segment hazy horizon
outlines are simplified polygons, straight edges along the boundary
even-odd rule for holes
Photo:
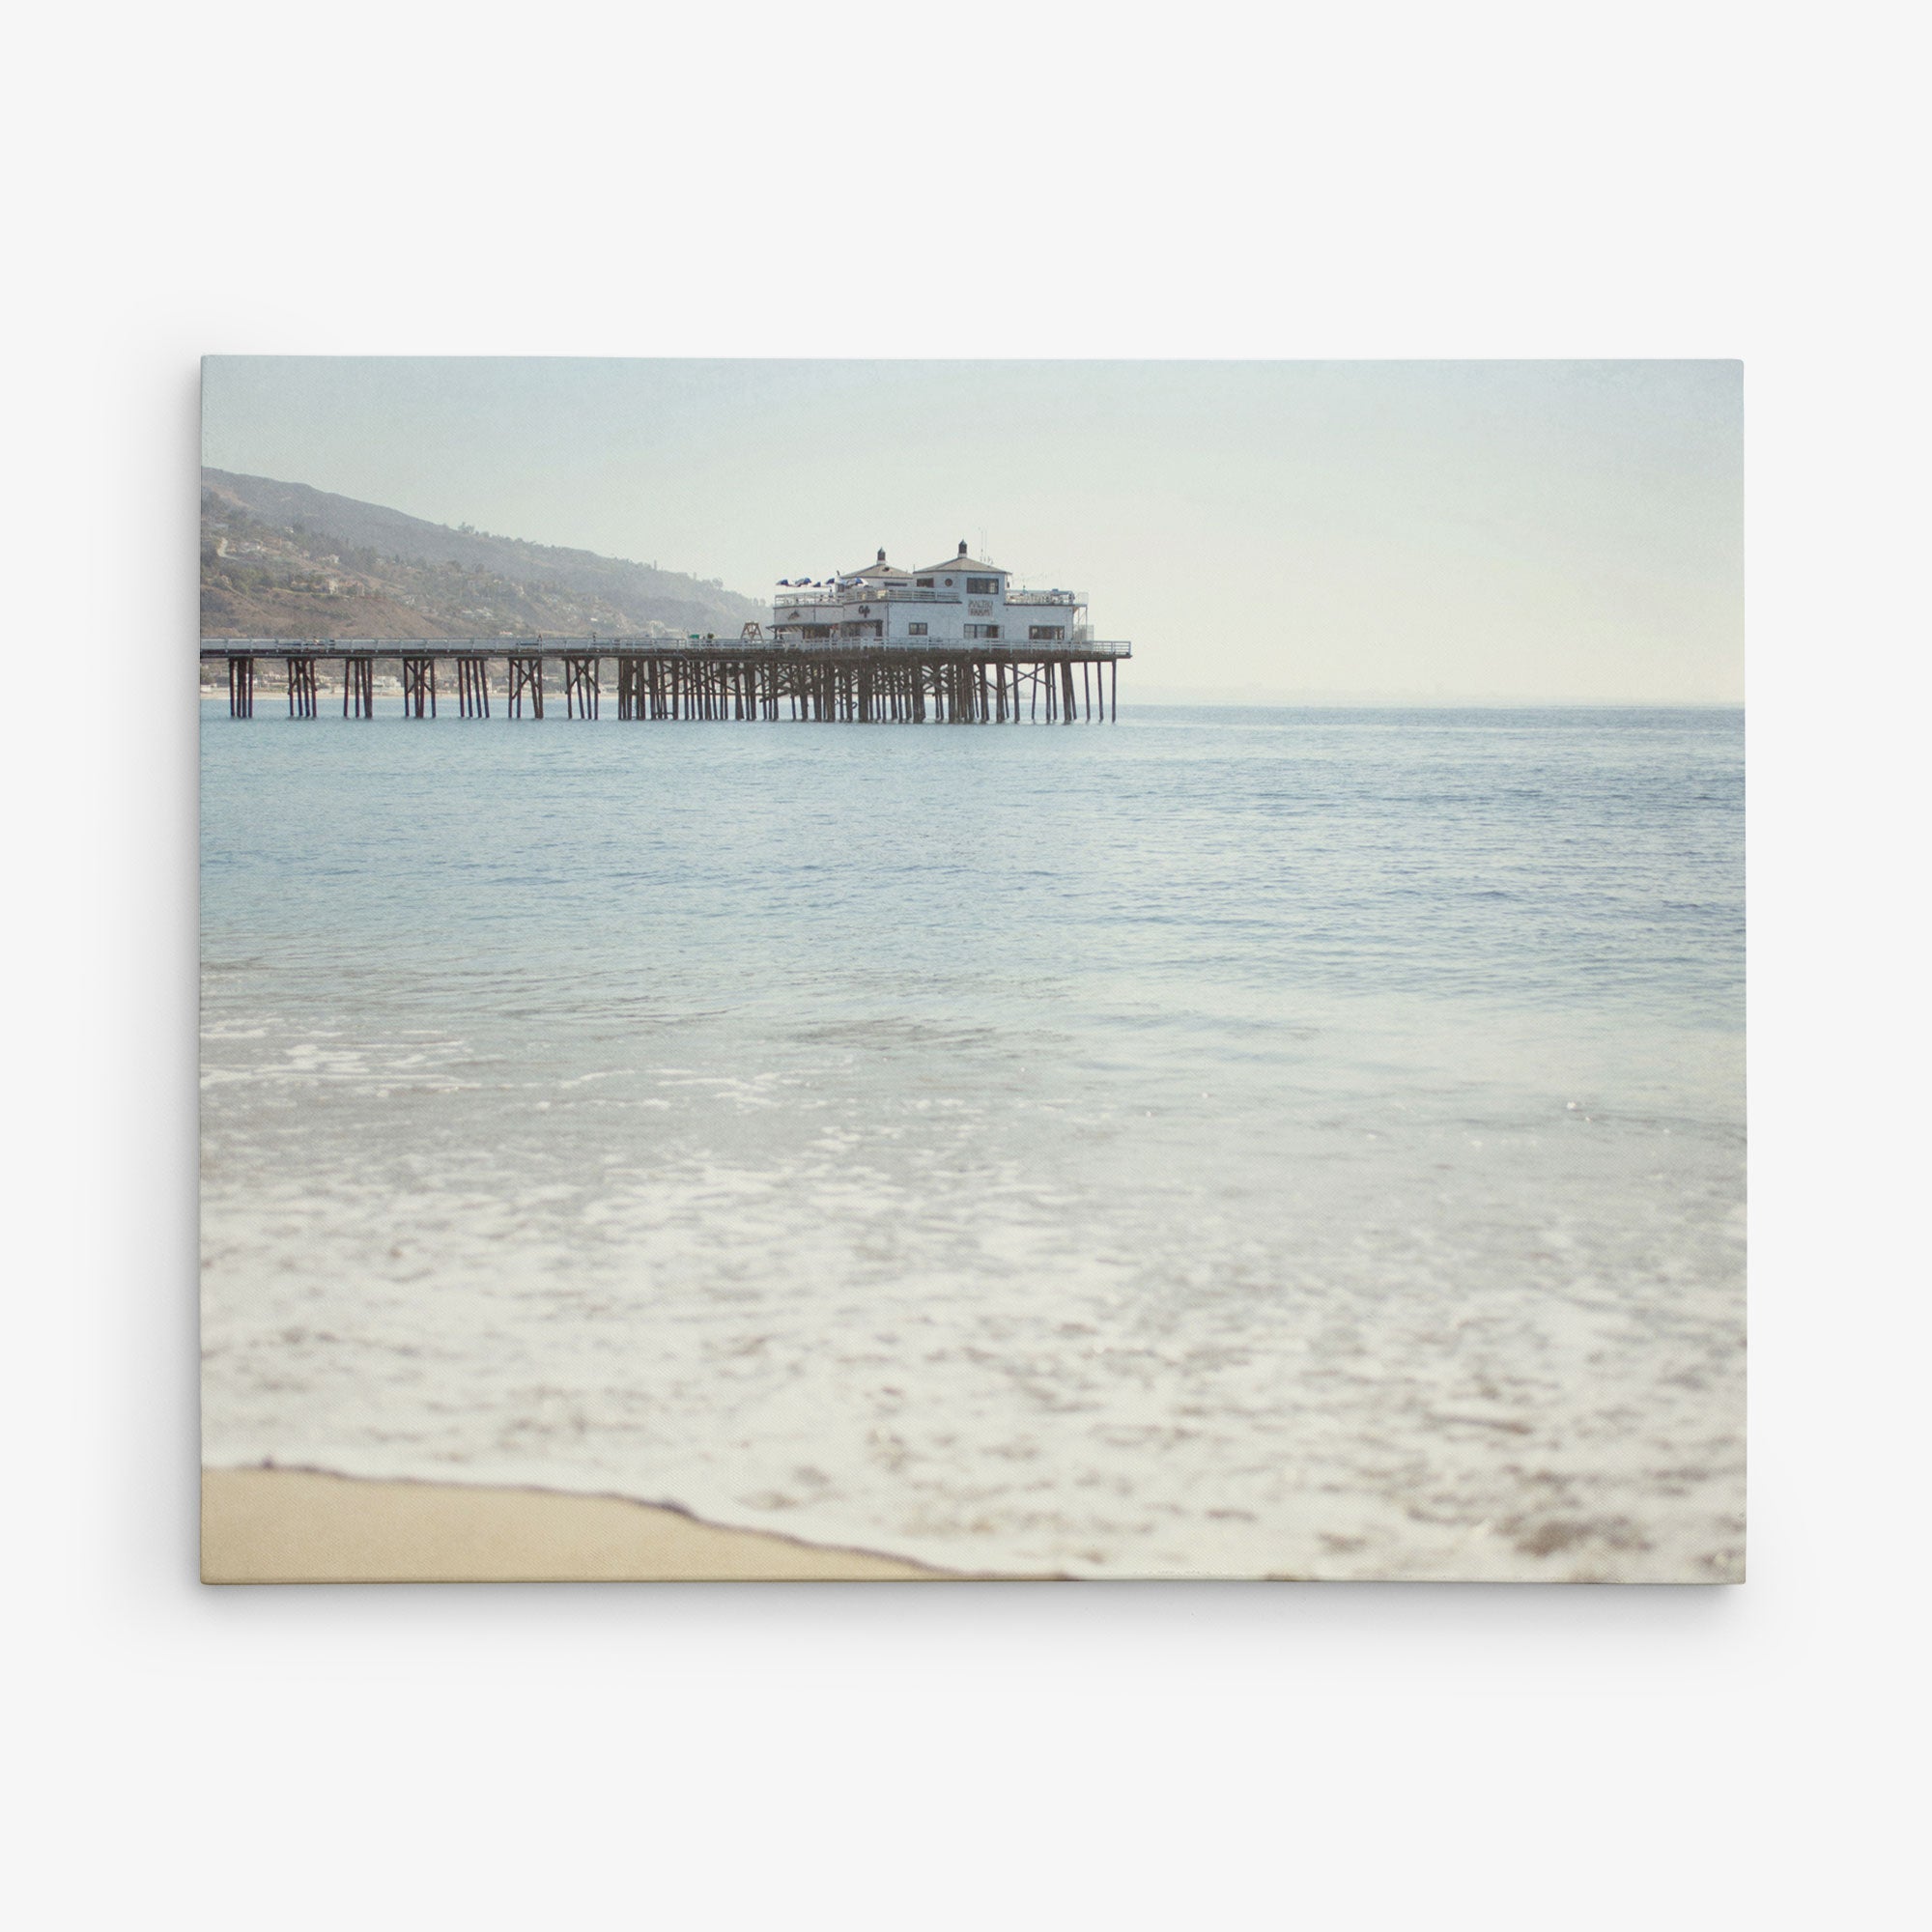
[[[1089,592],[1095,635],[1134,640],[1136,695],[1226,693],[1226,702],[1734,704],[1742,701],[1742,366],[1734,361],[1354,363],[767,361],[211,356],[204,364],[204,463],[383,504],[430,521],[652,562],[763,599],[778,579],[855,568],[881,548],[906,566],[935,561],[963,539],[1029,583]]]

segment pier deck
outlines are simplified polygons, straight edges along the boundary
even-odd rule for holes
[[[621,720],[778,720],[857,723],[990,723],[1108,721],[1117,718],[1119,663],[1132,654],[1125,641],[1102,640],[1049,647],[981,641],[918,647],[839,642],[782,645],[757,639],[703,640],[583,638],[372,640],[203,638],[201,663],[225,665],[231,717],[254,716],[258,665],[278,666],[290,718],[318,716],[321,668],[338,668],[344,718],[374,717],[376,663],[396,664],[404,717],[438,717],[440,685],[461,718],[487,718],[499,700],[507,716],[544,718],[547,688],[563,698],[565,717],[598,719],[608,672]]]

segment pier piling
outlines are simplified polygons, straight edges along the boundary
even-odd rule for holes
[[[405,717],[436,717],[435,660],[425,657],[406,657],[402,660],[403,708]]]
[[[314,658],[292,658],[286,661],[286,681],[288,715],[292,718],[313,719],[317,715],[316,698],[316,669]]]
[[[343,714],[344,718],[369,719],[374,717],[374,657],[372,653],[365,655],[344,655]]]
[[[540,721],[544,715],[543,659],[539,656],[519,655],[507,658],[507,716],[523,717],[526,698],[530,703],[532,716]]]
[[[377,658],[398,666],[402,716],[418,720],[439,716],[438,667],[453,667],[458,715],[468,720],[492,717],[491,661],[501,659],[507,716],[544,718],[546,667],[560,666],[567,718],[597,720],[606,660],[614,671],[617,718],[627,722],[759,722],[1002,724],[1117,722],[1120,659],[1131,654],[1124,642],[1028,648],[988,642],[919,648],[775,644],[747,639],[728,645],[651,639],[313,641],[204,639],[201,660],[225,666],[231,717],[253,718],[257,663],[265,659],[284,671],[290,718],[316,718],[319,659],[341,659],[343,718],[373,719]]]
[[[595,719],[599,714],[599,682],[598,660],[595,656],[572,655],[563,659],[565,677],[566,716]],[[536,715],[542,717],[540,686]]]

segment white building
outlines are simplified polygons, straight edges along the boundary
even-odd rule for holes
[[[980,644],[1021,652],[1082,645],[1092,641],[1085,594],[1058,589],[1038,591],[1014,587],[1006,570],[972,557],[962,540],[954,557],[911,572],[890,565],[882,549],[871,566],[820,582],[781,582],[774,598],[771,636],[776,642],[808,646],[850,644],[907,648]]]

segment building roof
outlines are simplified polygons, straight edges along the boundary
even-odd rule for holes
[[[949,557],[934,565],[921,567],[917,574],[923,576],[944,571],[956,573],[963,572],[1008,574],[1003,567],[984,562],[964,554]]]

